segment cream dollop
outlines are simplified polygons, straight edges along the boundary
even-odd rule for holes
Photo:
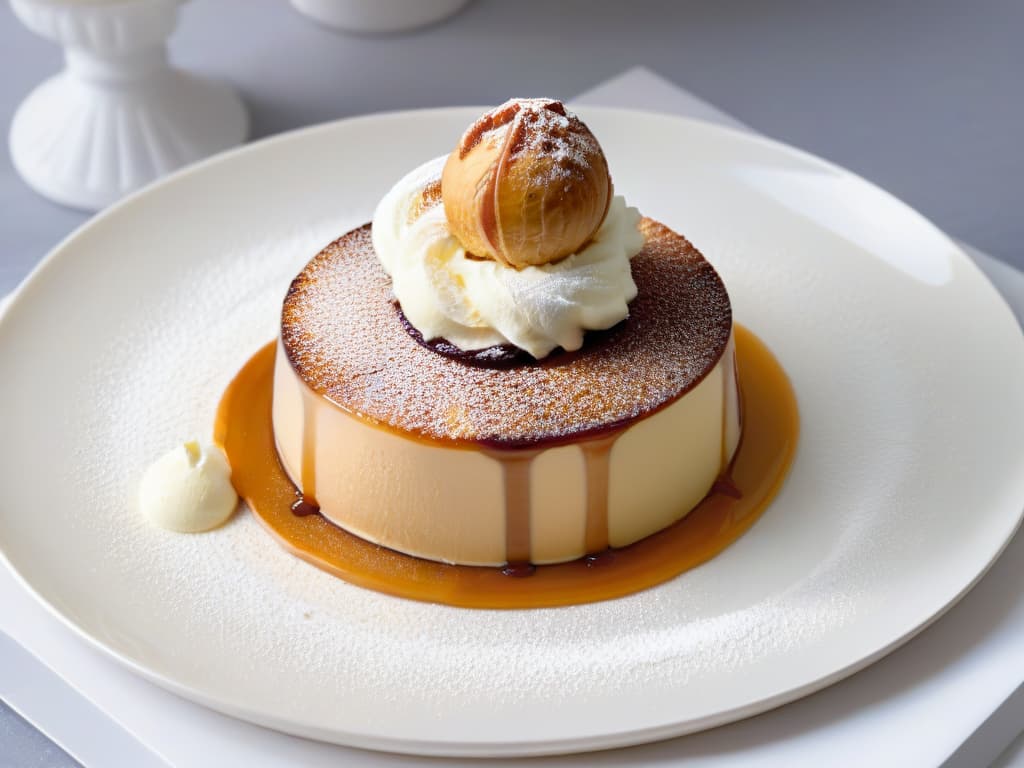
[[[582,346],[584,331],[608,329],[628,316],[628,304],[638,292],[631,275],[630,259],[642,249],[644,239],[638,228],[640,212],[626,205],[623,197],[614,196],[604,221],[591,241],[580,251],[554,263],[515,269],[491,260],[469,258],[461,243],[451,234],[441,201],[421,212],[425,189],[440,179],[447,155],[426,163],[405,176],[383,197],[374,214],[372,231],[374,247],[385,271],[392,277],[392,289],[408,321],[428,340],[443,338],[466,352],[510,343],[541,359],[558,346],[572,351]]]
[[[155,461],[145,472],[139,485],[139,501],[142,512],[154,525],[174,531],[190,533],[205,531],[220,525],[229,518],[237,505],[238,497],[230,481],[230,467],[223,453],[218,448],[191,441],[173,449]]]

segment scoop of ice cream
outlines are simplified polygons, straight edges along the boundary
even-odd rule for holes
[[[471,254],[517,268],[549,264],[576,252],[595,235],[605,218],[612,196],[612,185],[603,151],[588,127],[558,101],[547,99],[513,99],[485,114],[467,130],[445,164],[440,187],[450,231]]]
[[[140,509],[150,522],[159,527],[174,531],[189,533],[205,531],[223,524],[231,515],[237,505],[238,497],[230,481],[231,471],[225,456],[218,448],[189,441],[163,455],[148,468],[141,479],[139,490]]]

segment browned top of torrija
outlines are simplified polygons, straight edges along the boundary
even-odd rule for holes
[[[670,403],[700,382],[722,356],[732,329],[731,307],[724,285],[715,270],[687,240],[654,220],[643,219],[641,227],[647,242],[630,263],[639,294],[630,305],[630,317],[610,331],[589,335],[582,349],[573,353],[556,352],[547,358],[504,369],[475,366],[434,352],[417,342],[403,326],[392,296],[389,277],[382,271],[372,245],[369,224],[347,233],[315,256],[293,282],[285,299],[282,315],[282,343],[293,368],[310,387],[349,412],[412,436],[456,444],[472,443],[512,448],[571,442],[621,427]]]

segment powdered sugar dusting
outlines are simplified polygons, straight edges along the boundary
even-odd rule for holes
[[[510,131],[512,144],[508,149],[511,162],[528,155],[535,164],[539,160],[545,168],[544,178],[537,181],[541,185],[574,179],[585,179],[592,171],[592,165],[596,158],[603,158],[603,153],[597,140],[582,121],[557,100],[542,98],[524,99],[519,98],[509,100],[482,116],[464,134],[459,145],[460,156],[464,156],[482,141],[502,143]]]
[[[565,180],[586,178],[595,160],[603,157],[603,151],[595,137],[573,113],[549,108],[532,101],[527,102],[530,106],[521,110],[518,117],[522,126],[510,151],[512,161],[524,156],[531,157],[535,163],[538,158],[547,159],[545,178],[541,180],[543,185]]]
[[[597,335],[578,352],[551,356],[540,362],[503,370],[473,367],[435,353],[418,344],[403,328],[390,293],[390,284],[373,250],[368,226],[350,232],[318,254],[292,284],[282,311],[282,337],[291,363],[312,388],[349,410],[401,430],[441,441],[473,441],[510,446],[563,440],[640,418],[668,403],[697,384],[721,357],[731,330],[731,312],[726,291],[716,272],[685,239],[649,219],[641,225],[647,243],[631,264],[639,295],[630,306],[630,318],[609,332]]]

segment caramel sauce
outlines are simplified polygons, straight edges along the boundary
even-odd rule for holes
[[[505,503],[506,533],[506,559],[510,565],[529,564],[531,544],[530,515],[531,505],[531,469],[534,458],[542,452],[538,450],[523,450],[521,451],[485,451],[493,458],[497,460],[502,468]]]
[[[485,450],[486,455],[499,462],[502,469],[506,524],[506,565],[503,569],[505,575],[519,576],[532,575],[536,568],[530,563],[531,541],[530,515],[531,511],[531,470],[534,459],[544,451],[542,449],[509,451]],[[611,435],[581,443],[585,466],[586,489],[585,549],[589,553],[600,553],[609,547],[608,514],[609,457],[612,446],[622,430]]]
[[[610,454],[615,441],[622,434],[622,429],[608,436],[580,444],[584,459],[586,484],[585,551],[589,553],[598,553],[609,548],[608,510]]]
[[[316,514],[318,514],[320,510],[317,504],[308,502],[304,497],[300,496],[296,501],[294,501],[290,508],[293,514],[297,516],[306,516]]]
[[[593,602],[627,595],[667,581],[715,556],[752,526],[782,486],[796,450],[799,420],[795,395],[783,369],[762,342],[746,328],[735,327],[736,368],[740,385],[743,426],[741,443],[730,465],[705,499],[679,522],[628,547],[603,551],[569,563],[537,566],[512,558],[505,568],[453,566],[405,555],[367,541],[338,528],[319,515],[298,516],[291,511],[296,491],[278,460],[271,422],[272,383],[276,343],[267,344],[245,365],[227,389],[218,408],[214,434],[232,466],[232,482],[262,524],[289,552],[355,585],[406,598],[472,608],[536,608]],[[601,528],[600,513],[591,519],[592,510],[608,507],[598,501],[607,490],[607,452],[589,446],[587,541],[596,543]],[[533,458],[525,455],[505,477],[507,483],[525,485],[514,492],[528,505],[529,487],[520,474]],[[515,500],[507,508],[511,517],[517,516]]]
[[[316,500],[316,413],[315,403],[310,401],[316,395],[303,389],[303,405],[302,458],[300,471],[302,488],[300,500],[294,503],[291,508],[294,513],[301,516],[319,512],[319,506]]]

